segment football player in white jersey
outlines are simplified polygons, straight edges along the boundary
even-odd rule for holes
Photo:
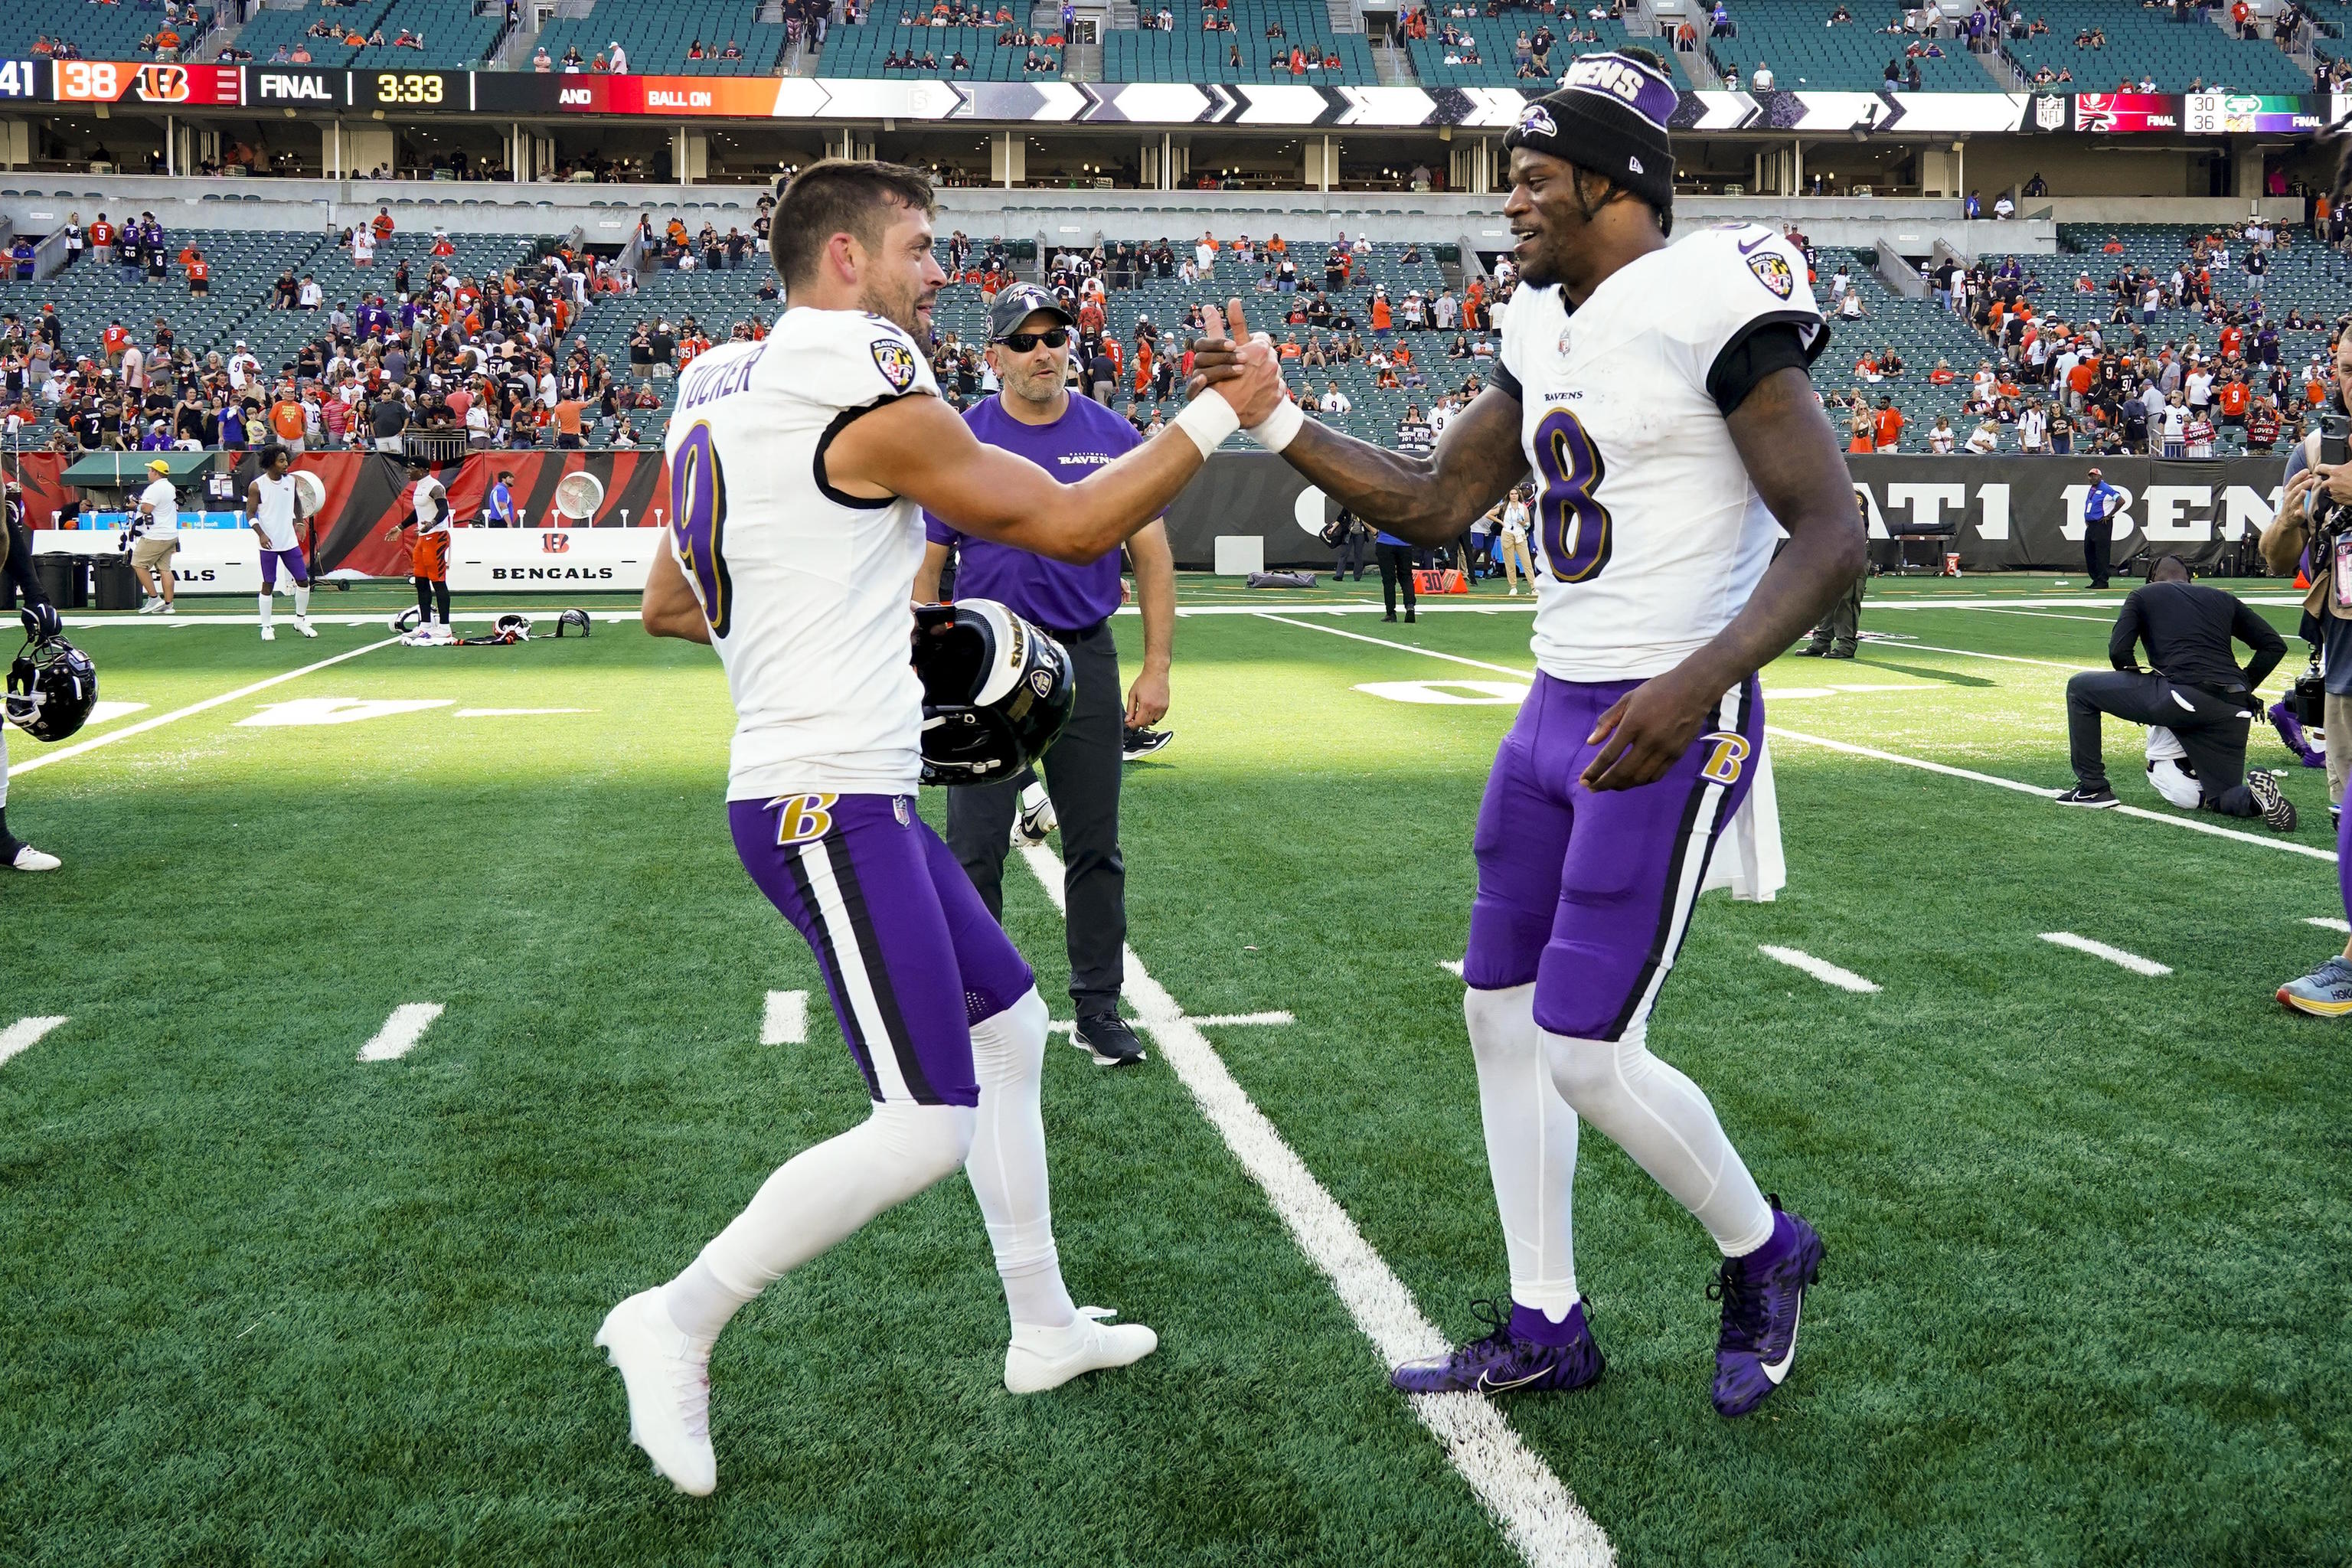
[[[247,487],[247,514],[260,544],[260,584],[258,604],[261,641],[274,641],[273,610],[276,578],[281,563],[289,574],[294,603],[296,629],[306,638],[318,636],[307,616],[310,590],[310,574],[297,537],[296,524],[303,510],[299,489],[290,472],[291,458],[287,447],[273,444],[260,454],[260,470]]]
[[[1508,305],[1499,369],[1427,457],[1387,452],[1279,412],[1254,434],[1360,518],[1412,542],[1439,546],[1534,470],[1537,681],[1498,753],[1474,840],[1478,876],[1464,973],[1491,1172],[1509,1257],[1513,1304],[1484,1308],[1492,1331],[1442,1358],[1398,1368],[1394,1381],[1409,1392],[1583,1387],[1602,1367],[1573,1279],[1569,1205],[1579,1116],[1612,1138],[1706,1226],[1722,1254],[1714,1404],[1727,1417],[1749,1412],[1788,1374],[1801,1302],[1823,1252],[1813,1228],[1761,1194],[1697,1086],[1646,1049],[1646,1022],[1682,942],[1716,835],[1743,801],[1762,733],[1755,673],[1813,623],[1863,566],[1864,544],[1849,479],[1806,372],[1827,338],[1801,258],[1770,228],[1729,225],[1670,244],[1675,90],[1654,58],[1633,50],[1578,59],[1558,91],[1530,105],[1511,134],[1510,216],[1522,283]],[[1205,380],[1223,374],[1222,352],[1207,351]]]
[[[915,169],[831,160],[807,167],[780,193],[770,233],[789,306],[766,340],[706,353],[683,374],[667,436],[672,548],[658,556],[643,603],[647,629],[716,646],[738,714],[728,790],[730,827],[746,871],[810,943],[874,1104],[868,1121],[789,1160],[681,1275],[619,1304],[597,1334],[626,1382],[633,1437],[681,1490],[707,1494],[716,1483],[708,1425],[708,1357],[720,1329],[764,1286],[961,1166],[985,1219],[1011,1313],[1005,1386],[1024,1394],[1139,1358],[1157,1345],[1152,1331],[1073,1304],[1053,1243],[1039,1092],[1047,1015],[1028,967],[985,909],[956,858],[915,811],[924,692],[908,661],[913,618],[907,590],[924,552],[923,508],[968,531],[1074,563],[1097,559],[1158,516],[1227,434],[1270,413],[1282,387],[1271,346],[1256,339],[1239,355],[1242,375],[1190,405],[1171,428],[1073,486],[977,438],[939,393],[928,361],[932,301],[947,279],[932,258],[932,187]]]

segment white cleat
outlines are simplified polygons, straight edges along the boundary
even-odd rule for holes
[[[274,626],[264,626],[259,628],[260,640],[267,642],[271,642],[275,640],[276,637]]]
[[[295,626],[299,634],[307,638],[314,638],[319,635],[307,617],[307,616],[296,618]]]
[[[142,616],[154,614],[162,609],[163,602],[158,597],[149,596],[143,600],[137,613]]]
[[[1013,847],[1044,844],[1058,826],[1057,814],[1043,783],[1032,783],[1022,791],[1012,841]]]
[[[158,613],[164,616],[173,616],[176,614],[175,603],[171,601],[165,601],[162,605]]]
[[[1128,1365],[1151,1353],[1159,1344],[1156,1332],[1146,1325],[1108,1322],[1116,1313],[1108,1308],[1081,1307],[1076,1322],[1064,1329],[1016,1325],[1006,1358],[1004,1382],[1009,1393],[1030,1394],[1051,1390],[1086,1373]]]
[[[679,1492],[708,1497],[716,1488],[716,1466],[708,1429],[708,1347],[698,1348],[671,1322],[656,1287],[623,1300],[607,1317],[593,1340],[624,1376],[630,1409],[630,1439],[649,1456],[656,1471],[670,1480]]]
[[[45,872],[58,870],[62,863],[58,857],[40,850],[27,844],[20,844],[9,865],[15,870],[27,872]]]

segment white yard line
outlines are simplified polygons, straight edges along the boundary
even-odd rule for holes
[[[1214,1016],[1187,1018],[1185,1023],[1192,1028],[1226,1027],[1251,1026],[1286,1026],[1296,1022],[1294,1016],[1286,1011],[1269,1011],[1251,1014]],[[1068,1034],[1076,1027],[1076,1020],[1063,1019],[1049,1022],[1048,1032]],[[1139,1017],[1134,1021],[1137,1027],[1149,1033],[1153,1026],[1150,1020]]]
[[[1865,636],[1863,646],[1888,647],[1897,650],[1914,649],[1938,652],[1997,662],[2012,663],[2063,670],[2072,673],[2095,669],[2103,667],[2078,665],[2018,656],[2007,656],[1906,640],[1893,644],[1874,643]]]
[[[2057,790],[1874,748],[1826,739],[1769,724],[1765,728],[1769,735],[2050,799],[2056,797]],[[2128,805],[2111,808],[2118,815],[2332,863],[2338,859],[2335,851],[2321,849],[2273,836],[2258,835],[2193,819]],[[1275,615],[1261,614],[1262,619],[1531,679],[1529,672]],[[1973,658],[2004,660],[2072,670],[2079,667],[1903,642],[1895,647],[1956,653]]]
[[[1799,950],[1760,943],[1758,950],[1762,955],[1802,972],[1830,985],[1853,994],[1875,994],[1881,989],[1877,984],[1848,970]]]
[[[2340,918],[2324,917],[2305,917],[2304,923],[2308,925],[2343,934],[2352,935],[2352,924]]]
[[[496,717],[591,713],[597,710],[576,708],[463,708],[456,710],[452,717],[461,719]]]
[[[1974,606],[1983,612],[2042,618],[2054,618],[2083,622],[2109,626],[2113,626],[2113,617],[2084,616],[2062,612],[2045,611],[2001,606]]]
[[[1459,979],[1465,979],[1465,961],[1439,961],[1439,966]]]
[[[412,1003],[397,1005],[376,1036],[359,1050],[358,1060],[371,1063],[399,1058],[414,1048],[430,1026],[445,1012],[443,1005],[436,1003]]]
[[[66,1016],[21,1017],[0,1033],[0,1063],[4,1063],[30,1047],[48,1033],[68,1021]]]
[[[766,1046],[802,1044],[807,1039],[807,1011],[808,993],[804,990],[770,990],[767,994],[760,1044]]]
[[[2055,798],[2057,790],[1882,750],[1802,733],[1768,723],[1767,734],[1843,752],[1985,784],[2048,799]],[[2108,809],[2119,815],[2333,863],[2337,854],[2274,836],[2259,835],[2191,818],[2126,805]]]
[[[2151,977],[2167,975],[2173,973],[2169,966],[2069,931],[2041,932],[2042,941],[2102,959],[2142,975]]]
[[[1360,1331],[1387,1364],[1444,1352],[1448,1343],[1356,1226],[1240,1087],[1207,1039],[1129,950],[1124,953],[1127,994],[1201,1110],[1269,1201],[1306,1255],[1328,1278]],[[1611,1542],[1540,1458],[1526,1447],[1497,1407],[1477,1395],[1411,1395],[1408,1403],[1531,1568],[1570,1568],[1613,1562]],[[1064,867],[1048,847],[1037,845],[1023,849],[1024,859],[1058,909],[1064,899]]]
[[[94,738],[43,752],[12,764],[11,775],[21,775],[257,693],[399,642],[397,637],[383,639],[114,731]]]

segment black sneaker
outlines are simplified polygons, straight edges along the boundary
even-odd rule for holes
[[[1113,1012],[1079,1017],[1072,1032],[1072,1045],[1088,1051],[1098,1067],[1111,1067],[1137,1064],[1148,1060],[1145,1049],[1128,1023]]]
[[[1173,739],[1173,731],[1153,731],[1148,728],[1127,726],[1123,728],[1122,757],[1124,761],[1132,761],[1153,753],[1168,745]]]
[[[1826,658],[1850,660],[1856,658],[1856,652],[1853,648],[1837,649],[1833,648],[1824,655]]]
[[[2121,805],[2119,799],[2110,788],[2104,786],[2095,789],[2079,786],[2061,793],[2054,798],[2059,805],[2094,809],[2109,809]]]
[[[1796,650],[1796,657],[1817,658],[1826,657],[1829,652],[1828,644],[1811,644]]]
[[[2298,816],[2294,805],[2284,797],[2275,776],[2266,770],[2254,770],[2247,775],[2246,783],[2250,794],[2266,825],[2276,832],[2291,832],[2297,826]]]

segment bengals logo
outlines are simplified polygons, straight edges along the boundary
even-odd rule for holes
[[[569,533],[560,532],[548,532],[541,535],[542,552],[552,554],[560,554],[569,552]]]
[[[133,86],[137,96],[144,101],[164,103],[182,103],[189,101],[192,96],[189,72],[179,65],[151,65],[141,67],[134,79]]]

